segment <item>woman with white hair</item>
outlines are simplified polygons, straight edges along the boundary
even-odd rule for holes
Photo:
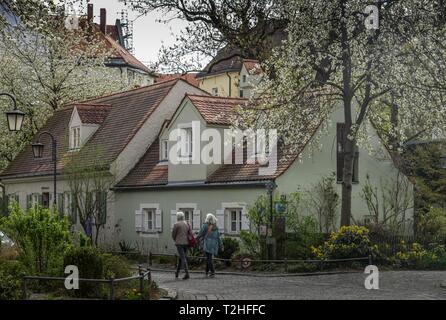
[[[185,219],[185,216],[183,212],[177,212],[177,222],[174,224],[172,232],[172,238],[175,242],[179,256],[180,260],[177,266],[177,269],[174,277],[178,279],[181,268],[184,268],[185,274],[183,280],[189,279],[189,275],[187,259],[187,251],[189,246],[189,242],[188,237],[191,232],[191,228],[189,224]]]
[[[213,214],[209,213],[206,217],[205,222],[202,226],[197,236],[197,240],[203,240],[203,247],[206,257],[207,262],[206,267],[206,275],[207,277],[210,271],[210,277],[215,277],[215,271],[213,263],[213,256],[218,255],[219,247],[222,246],[222,243],[219,230],[217,226],[217,219]]]

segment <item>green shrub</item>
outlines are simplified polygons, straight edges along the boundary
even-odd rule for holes
[[[201,267],[204,263],[205,260],[203,259],[204,255],[202,250],[199,245],[194,246],[196,247],[190,248],[189,247],[188,254],[188,263],[189,267]],[[178,261],[179,263],[179,259],[178,257]]]
[[[123,257],[110,254],[102,254],[103,264],[103,276],[106,278],[123,278],[131,276],[130,265],[128,261]]]
[[[255,257],[260,257],[261,255],[261,240],[259,235],[258,234],[246,231],[241,231],[240,234],[241,245],[240,249],[243,254],[246,254]]]
[[[311,248],[318,246],[323,242],[324,236],[318,232],[318,223],[314,217],[310,216],[306,216],[302,217],[296,217],[294,227],[294,233],[288,239],[286,249],[287,253],[287,257],[293,259],[305,259],[312,258],[313,256]]]
[[[28,273],[34,275],[60,275],[63,271],[63,257],[65,253],[71,245],[71,238],[68,220],[65,218],[61,219],[57,212],[38,206],[31,208],[26,211],[22,210],[14,201],[10,207],[10,214],[0,220],[0,226],[8,235],[12,239],[16,245],[20,260],[26,268]]]
[[[227,237],[223,237],[225,238],[222,238],[223,247],[223,251],[221,246],[219,249],[219,255],[218,253],[219,258],[226,259],[232,259],[235,254],[239,252],[240,248],[240,244],[238,240],[233,238]],[[228,261],[224,263],[227,265],[228,267],[231,263],[232,262]]]
[[[314,272],[319,271],[319,267],[318,264],[312,263],[306,263],[302,262],[304,263],[298,263],[288,266],[288,272],[291,273],[301,273]]]
[[[26,273],[22,265],[17,261],[0,261],[0,300],[14,300],[22,298],[21,283],[22,285],[22,278]]]
[[[427,213],[420,214],[419,220],[417,226],[417,235],[422,239],[430,241],[435,241],[439,238],[443,238],[446,234],[446,211],[443,209],[431,207]]]
[[[160,264],[174,264],[173,260],[175,260],[171,257],[167,256],[159,256],[158,260]]]
[[[368,236],[368,228],[357,226],[342,226],[338,232],[332,232],[328,240],[321,246],[312,248],[313,254],[317,259],[334,259],[357,258],[367,257],[370,254],[376,252],[376,246],[372,246],[371,242]]]
[[[78,267],[79,271],[79,278],[96,279],[102,279],[104,272],[103,259],[100,252],[95,247],[72,247],[66,254],[64,260],[64,266],[73,265]],[[79,297],[97,297],[100,293],[100,287],[97,283],[79,282],[79,290],[72,290],[73,294]]]

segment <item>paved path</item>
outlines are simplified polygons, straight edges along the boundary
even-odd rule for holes
[[[221,299],[243,300],[270,299],[397,299],[409,299],[446,300],[446,289],[440,285],[446,283],[446,272],[431,271],[392,271],[380,273],[380,290],[365,290],[364,285],[365,275],[361,273],[355,273],[328,275],[285,277],[255,277],[217,274],[216,278],[205,278],[203,274],[193,273],[190,280],[175,280],[173,272],[153,271],[151,275],[161,288],[167,289],[172,293],[176,293],[179,300],[197,300],[206,299],[210,300]]]

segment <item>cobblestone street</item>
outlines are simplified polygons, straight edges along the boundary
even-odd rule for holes
[[[248,299],[252,300],[273,299],[384,299],[394,300],[398,299],[407,300],[416,299],[431,300],[446,299],[446,289],[441,284],[446,282],[446,272],[428,271],[392,271],[380,273],[380,290],[366,290],[364,286],[365,274],[357,273],[322,275],[313,276],[261,277],[255,277],[223,274],[217,275],[215,279],[206,278],[200,273],[192,273],[189,280],[175,280],[173,272],[153,271],[152,277],[161,288],[167,289],[180,300],[225,299],[239,300]]]

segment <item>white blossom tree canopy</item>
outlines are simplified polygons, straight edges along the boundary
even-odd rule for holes
[[[370,122],[393,143],[400,147],[409,137],[438,128],[446,128],[444,96],[445,90],[445,11],[442,1],[413,0],[399,1],[379,1],[372,8],[379,20],[375,29],[371,23],[371,10],[363,0],[326,1],[322,0],[308,1],[299,0],[289,2],[284,13],[288,22],[288,40],[263,64],[269,75],[258,88],[261,103],[256,107],[242,112],[242,122],[247,126],[278,129],[284,142],[291,145],[296,141],[308,140],[313,132],[305,127],[317,124],[336,106],[342,106],[344,115],[344,157],[341,224],[346,225],[350,224],[353,159],[356,142],[367,140],[365,128]]]

